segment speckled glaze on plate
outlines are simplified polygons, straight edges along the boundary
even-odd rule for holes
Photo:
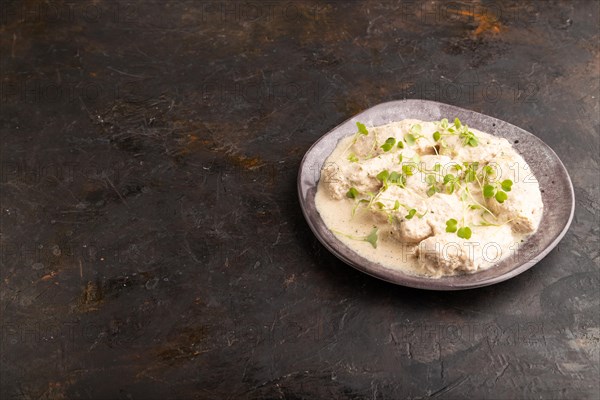
[[[572,183],[564,166],[553,150],[533,134],[506,122],[476,112],[437,102],[422,100],[401,100],[379,104],[362,112],[341,124],[320,138],[306,153],[301,163],[298,178],[298,188],[301,207],[308,224],[321,243],[340,259],[354,268],[380,279],[404,286],[434,290],[457,290],[487,286],[509,279],[527,270],[537,263],[555,247],[567,231],[573,217],[575,201]],[[509,140],[530,166],[539,182],[544,206],[544,210],[539,230],[522,244],[517,252],[489,269],[474,273],[436,279],[406,274],[400,271],[390,269],[361,257],[345,245],[326,227],[315,206],[315,196],[322,166],[342,138],[352,135],[356,132],[356,122],[360,121],[368,126],[377,126],[409,118],[431,121],[455,117],[474,128]]]

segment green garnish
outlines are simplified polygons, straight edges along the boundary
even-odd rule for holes
[[[441,135],[439,131],[437,131],[433,133],[433,138],[435,142],[436,140],[436,143],[439,139],[440,141]]]
[[[467,226],[463,227],[461,227],[457,232],[457,236],[464,239],[470,239],[472,234],[471,229]]]
[[[448,174],[444,176],[443,181],[446,191],[448,194],[452,194],[454,191],[457,185],[460,185],[459,180],[459,178],[452,174]]]
[[[410,133],[408,133],[404,135],[404,140],[407,144],[411,146],[415,144],[416,139],[414,135]]]
[[[378,236],[377,237],[378,228],[376,227],[375,226],[372,230],[363,240],[371,244],[375,249],[377,248],[377,244]]]
[[[446,232],[453,233],[457,231],[457,227],[458,221],[455,219],[450,219],[446,221]]]
[[[406,176],[412,176],[414,173],[415,166],[414,165],[406,164],[402,166],[402,170],[403,172]]]
[[[415,208],[409,210],[407,215],[404,217],[409,220],[413,218],[417,211],[418,210],[414,209]]]
[[[470,239],[472,234],[471,230],[468,226],[464,226],[460,228],[458,228],[458,221],[455,219],[450,219],[446,221],[446,232],[452,233],[456,232],[458,237],[465,239]]]
[[[387,152],[392,149],[396,142],[396,139],[393,137],[389,137],[381,147],[385,152]]]
[[[504,191],[500,190],[498,190],[494,196],[495,198],[499,203],[503,203],[504,201],[508,199],[508,195]]]
[[[359,194],[358,190],[356,188],[352,187],[351,187],[346,194],[347,197],[350,198],[355,199]]]
[[[388,180],[389,176],[389,171],[385,170],[382,171],[376,175],[376,178],[381,181],[384,182],[385,182]]]
[[[393,171],[389,176],[389,177],[388,181],[393,184],[398,184],[402,186],[405,185],[406,179],[403,175],[395,171]]]
[[[353,153],[352,153],[348,156],[348,160],[351,162],[358,162],[359,160],[357,156]]]
[[[513,183],[512,180],[508,179],[507,179],[503,181],[502,180],[501,185],[502,189],[507,192],[511,191]]]
[[[485,198],[490,198],[494,196],[495,191],[495,187],[489,184],[485,184],[483,188],[483,194]]]
[[[473,162],[469,163],[464,163],[465,165],[464,179],[467,183],[475,181],[477,176],[476,174],[479,164],[478,162]]]
[[[508,194],[506,193],[512,190],[513,181],[509,179],[506,179],[499,184],[497,183],[492,184],[488,181],[483,187],[483,194],[485,198],[489,198],[493,197],[500,203],[502,203],[508,199]],[[484,176],[484,180],[488,177]]]
[[[403,149],[404,147],[404,143],[402,141],[398,141],[397,146],[399,148]]]
[[[368,135],[368,131],[365,126],[365,125],[359,122],[356,122],[356,127],[357,125],[358,131],[359,133],[364,135]]]
[[[474,134],[473,132],[469,131],[467,126],[465,126],[465,129],[463,129],[459,136],[463,141],[463,145],[467,146],[476,147],[478,144],[478,140]]]
[[[351,239],[356,240],[365,241],[369,243],[376,249],[377,247],[377,242],[378,238],[377,234],[378,232],[378,228],[374,227],[368,235],[363,237],[359,237],[348,234],[345,233],[340,231],[334,230],[332,228],[332,231],[338,234],[342,235]]]

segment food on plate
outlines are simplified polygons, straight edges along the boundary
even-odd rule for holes
[[[492,267],[506,257],[516,254],[520,243],[537,230],[543,213],[543,205],[539,185],[528,165],[507,140],[473,129],[456,118],[452,124],[446,118],[439,121],[424,121],[409,119],[374,127],[357,121],[355,134],[340,141],[323,166],[315,200],[318,212],[328,228],[343,242],[361,256],[389,268],[402,270],[406,273],[434,277],[471,273]]]

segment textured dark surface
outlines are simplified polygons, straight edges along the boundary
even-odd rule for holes
[[[445,398],[599,398],[598,158],[599,106],[598,1],[453,3],[452,8],[439,2],[259,2],[139,1],[54,2],[48,1],[1,2],[0,33],[2,162],[1,201],[1,399],[60,398],[145,399],[156,398],[348,398],[352,399]],[[345,119],[377,103],[406,97],[436,100],[488,114],[533,132],[556,151],[573,177],[577,203],[573,225],[559,246],[534,268],[507,282],[476,290],[451,293],[419,291],[391,285],[352,270],[326,251],[311,233],[297,204],[296,175],[302,155],[316,139]]]

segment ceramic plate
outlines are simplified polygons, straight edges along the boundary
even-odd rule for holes
[[[319,139],[306,153],[301,163],[298,179],[298,188],[301,207],[311,229],[324,246],[345,263],[372,276],[400,285],[433,290],[456,290],[486,286],[509,279],[529,269],[553,249],[565,234],[572,220],[575,204],[573,186],[565,167],[552,149],[534,135],[514,125],[479,113],[440,103],[422,100],[402,100],[383,103],[368,109],[339,125]],[[409,275],[400,271],[390,269],[361,257],[345,245],[326,227],[315,206],[315,196],[323,164],[342,138],[352,135],[356,132],[356,122],[360,121],[368,126],[377,126],[409,118],[430,121],[456,117],[473,128],[508,139],[533,170],[541,189],[544,208],[540,229],[523,243],[516,254],[508,257],[491,268],[475,273],[435,279],[426,277]]]

